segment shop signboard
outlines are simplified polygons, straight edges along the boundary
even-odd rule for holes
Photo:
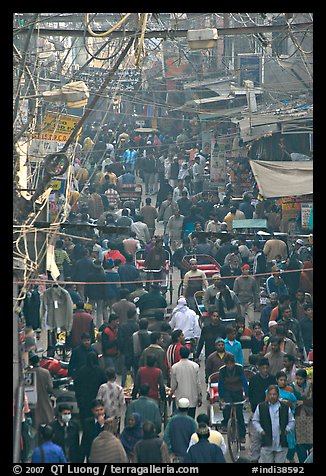
[[[50,181],[50,185],[51,187],[53,192],[56,193],[60,194],[64,194],[65,192],[66,179],[64,178],[55,177]]]
[[[249,80],[253,81],[255,87],[260,86],[262,82],[262,55],[259,53],[252,54],[250,53],[240,53],[237,58],[238,62],[238,69],[240,73],[239,78],[239,85],[242,86],[245,80]]]
[[[282,217],[283,221],[286,221],[292,219],[297,219],[298,215],[300,211],[300,203],[294,200],[292,201],[285,201],[284,203],[282,198]]]
[[[301,203],[301,224],[302,228],[311,229],[310,226],[312,224],[312,220],[310,220],[310,217],[312,213],[313,204],[311,203]]]
[[[47,112],[44,117],[42,125],[42,132],[57,134],[57,138],[51,140],[65,141],[69,138],[76,124],[80,121],[80,117],[71,115]]]
[[[29,156],[42,156],[60,151],[68,140],[76,124],[80,121],[80,117],[71,115],[47,112],[44,117],[40,132],[33,132],[28,151]],[[78,135],[76,139],[78,140]]]

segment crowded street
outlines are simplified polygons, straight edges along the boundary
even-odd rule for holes
[[[14,61],[13,380],[14,433],[13,463],[24,464],[62,463],[136,465],[181,463],[184,468],[204,463],[235,463],[299,465],[313,462],[313,193],[312,14],[170,13],[84,14],[18,13],[14,15]]]

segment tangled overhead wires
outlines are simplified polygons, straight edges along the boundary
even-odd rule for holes
[[[85,21],[86,23],[83,36],[83,43],[85,48],[87,52],[90,56],[92,60],[108,61],[116,57],[120,53],[122,48],[124,45],[126,38],[124,38],[116,43],[116,40],[109,39],[101,45],[95,54],[91,52],[88,44],[87,31],[90,32],[90,23],[94,18],[96,14],[91,18],[89,18],[89,14],[85,14]],[[99,53],[105,48],[110,46],[114,50],[110,55],[106,56],[99,56],[98,57]],[[94,38],[100,38],[98,39],[106,38],[113,30],[114,32],[113,27],[104,34],[106,35],[100,34],[90,34]],[[125,15],[125,19],[124,24],[127,19]],[[123,25],[121,22],[119,26]],[[129,17],[132,14],[128,14]],[[93,47],[94,45],[94,39],[93,41]],[[125,28],[125,25],[122,26]],[[119,24],[117,23],[115,26]]]
[[[89,13],[85,13],[85,18],[87,29],[91,36],[99,38],[101,38],[109,36],[112,32],[116,30],[122,25],[123,25],[130,16],[133,13],[128,13],[120,20],[108,30],[105,32],[101,33],[97,33],[92,30],[90,26]]]
[[[148,13],[141,13],[140,16],[139,21],[141,28],[141,33],[139,41],[135,55],[135,65],[138,66],[140,61],[141,54],[143,53],[144,47],[144,42],[145,34],[148,18]]]

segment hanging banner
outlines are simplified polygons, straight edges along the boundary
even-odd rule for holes
[[[224,148],[225,147],[215,146],[211,153],[210,170],[210,178],[211,182],[219,186],[225,186],[226,180],[226,160]]]

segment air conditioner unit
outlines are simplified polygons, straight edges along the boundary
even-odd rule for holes
[[[188,44],[191,49],[198,49],[213,48],[216,44],[218,37],[218,32],[216,28],[205,28],[207,29],[193,30],[188,30],[187,35]]]

